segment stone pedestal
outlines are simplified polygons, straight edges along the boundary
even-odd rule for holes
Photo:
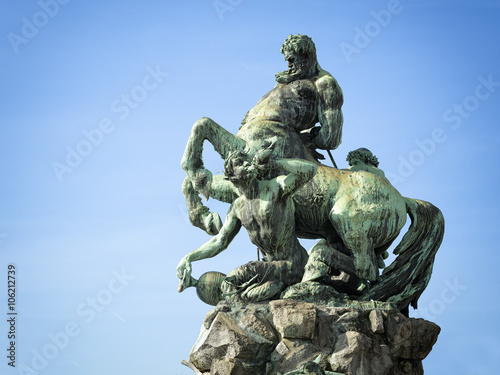
[[[429,353],[437,339],[440,329],[436,324],[422,319],[407,318],[396,309],[389,308],[351,307],[330,307],[288,300],[277,300],[258,304],[221,303],[206,316],[199,337],[190,354],[188,362],[183,362],[191,367],[197,375],[286,375],[305,374],[330,375],[334,374],[357,375],[423,375],[422,361]]]

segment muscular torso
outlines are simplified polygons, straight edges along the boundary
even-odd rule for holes
[[[262,98],[260,100],[255,107],[250,110],[246,115],[242,123],[243,126],[251,126],[254,122],[258,123],[267,122],[276,122],[299,131],[308,129],[318,122],[317,114],[318,110],[318,96],[317,89],[314,83],[314,79],[304,79],[294,81],[288,84],[279,84]]]
[[[246,229],[253,244],[257,245],[265,255],[267,261],[280,260],[291,260],[291,256],[296,250],[296,246],[300,246],[295,234],[295,219],[293,214],[294,210],[292,199],[276,199],[277,192],[272,192],[266,191],[265,196],[254,199],[250,199],[244,196],[239,197],[234,203],[236,207],[236,214],[241,222],[242,226]]]

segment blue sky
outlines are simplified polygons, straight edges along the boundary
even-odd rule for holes
[[[275,84],[274,73],[287,69],[279,48],[288,34],[308,34],[315,41],[321,66],[339,80],[345,96],[343,144],[333,153],[339,167],[346,167],[347,151],[367,146],[379,157],[380,165],[404,196],[426,200],[441,208],[446,220],[446,235],[437,256],[432,279],[413,315],[433,320],[443,328],[437,343],[424,363],[426,374],[491,375],[499,368],[500,339],[498,289],[498,171],[497,158],[500,85],[500,3],[496,1],[296,1],[202,0],[168,2],[155,0],[90,2],[45,0],[24,2],[3,1],[0,26],[0,141],[2,188],[0,203],[0,278],[3,282],[0,311],[7,310],[7,266],[14,263],[17,274],[17,319],[16,370],[8,366],[6,357],[0,360],[1,374],[192,374],[180,361],[188,356],[209,306],[198,300],[193,289],[178,294],[175,267],[181,258],[210,238],[188,222],[180,187],[185,175],[179,164],[193,122],[205,115],[235,133],[244,115]],[[256,256],[243,230],[228,249],[216,258],[194,264],[194,277],[212,269],[227,273]],[[206,165],[217,174],[222,168],[222,160],[206,145]],[[0,347],[7,349],[9,328],[5,311],[0,322]],[[223,215],[227,206],[209,200],[209,206]]]

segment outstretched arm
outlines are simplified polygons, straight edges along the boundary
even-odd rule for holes
[[[341,142],[343,122],[343,117],[341,109],[343,102],[343,94],[341,89],[336,80],[328,74],[323,76],[316,81],[316,85],[319,93],[319,99],[318,118],[321,125],[317,136],[312,139],[317,148],[327,150],[332,150],[337,148]]]
[[[227,248],[230,243],[238,233],[241,227],[241,223],[234,212],[234,203],[230,208],[223,226],[218,234],[194,251],[184,256],[177,266],[177,276],[182,280],[189,280],[192,271],[191,262],[213,257],[214,257]]]
[[[238,191],[235,187],[233,183],[228,180],[222,175],[214,175],[213,178],[210,192],[210,196],[219,201],[227,203],[231,203],[235,201],[240,195]]]
[[[275,162],[279,168],[289,173],[288,175],[280,176],[275,179],[281,187],[284,195],[291,195],[313,178],[313,177],[317,171],[318,165],[313,162],[300,159],[277,159]]]

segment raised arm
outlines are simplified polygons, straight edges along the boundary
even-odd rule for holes
[[[313,178],[317,171],[318,165],[313,162],[300,159],[277,159],[275,162],[279,168],[289,173],[290,174],[277,177],[276,180],[281,187],[284,195],[291,195]]]
[[[217,235],[213,237],[207,242],[194,251],[184,256],[177,266],[177,276],[182,280],[189,280],[192,271],[191,262],[213,257],[225,250],[237,234],[241,227],[241,223],[234,212],[234,203],[230,208],[226,218],[225,222],[220,231]]]
[[[319,78],[316,82],[319,95],[319,99],[318,118],[321,125],[317,136],[312,139],[317,148],[327,150],[331,150],[335,149],[340,145],[342,136],[343,118],[341,108],[343,104],[343,94],[341,89],[336,80],[329,73]]]

